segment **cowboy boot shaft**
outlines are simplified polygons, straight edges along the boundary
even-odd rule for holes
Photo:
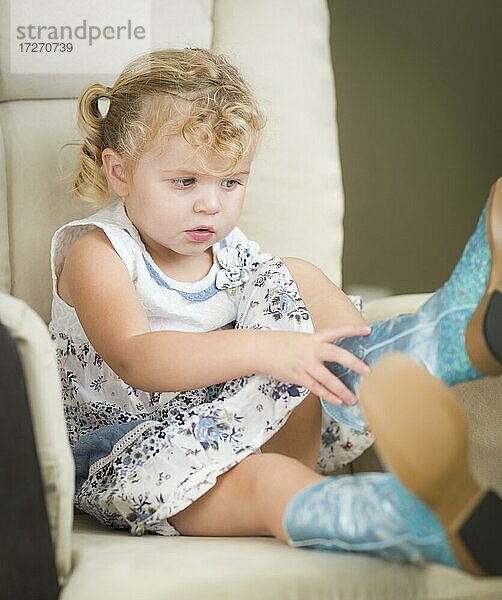
[[[487,207],[485,206],[475,232],[469,240],[460,259],[447,283],[436,291],[415,314],[402,315],[374,324],[370,336],[344,339],[337,343],[363,360],[371,367],[382,357],[392,351],[402,352],[423,366],[432,374],[449,386],[481,377],[469,359],[465,344],[465,331],[471,317],[486,289],[491,263],[491,255],[486,233],[486,219]],[[323,407],[332,418],[361,432],[366,431],[366,424],[359,405],[336,407],[323,400]],[[328,368],[348,387],[357,395],[361,376],[337,363],[325,363]]]

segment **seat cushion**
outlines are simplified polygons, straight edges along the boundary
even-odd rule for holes
[[[290,548],[273,538],[259,537],[218,538],[214,537],[163,537],[153,534],[135,538],[127,532],[106,529],[88,515],[78,514],[75,519],[73,542],[74,570],[61,596],[61,600],[86,600],[97,597],[113,600],[173,600],[235,598],[240,600],[281,599],[348,599],[352,600],[461,599],[495,600],[502,597],[502,578],[476,578],[439,565],[416,566],[402,565],[360,555],[339,554],[314,550]]]

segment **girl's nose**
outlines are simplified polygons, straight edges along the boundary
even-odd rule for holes
[[[208,214],[214,214],[218,213],[221,209],[221,203],[218,190],[213,188],[212,186],[208,186],[203,189],[201,189],[199,195],[194,204],[194,208],[195,212],[204,212]]]

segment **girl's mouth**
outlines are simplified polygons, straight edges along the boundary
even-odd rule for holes
[[[200,228],[201,229],[188,230],[185,232],[189,238],[193,241],[198,242],[204,242],[209,241],[214,234],[213,230],[208,229],[204,229]]]

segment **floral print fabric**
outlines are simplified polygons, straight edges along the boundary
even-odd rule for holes
[[[259,252],[259,245],[255,242],[250,241],[246,244],[242,244],[238,243],[234,248],[228,246],[222,249],[217,255],[217,260],[222,269],[217,273],[216,280],[216,288],[221,289],[235,288],[248,281],[251,274],[263,261]]]
[[[292,411],[309,393],[308,389],[266,375],[256,374],[203,388],[179,392],[147,392],[133,388],[119,378],[90,344],[73,309],[64,303],[57,293],[57,278],[71,243],[81,234],[93,227],[101,227],[126,265],[152,330],[206,331],[229,328],[281,330],[314,332],[312,321],[289,270],[279,257],[259,253],[258,245],[248,240],[238,228],[213,247],[214,263],[210,272],[199,282],[178,282],[165,276],[153,262],[121,204],[114,204],[85,219],[63,226],[54,236],[52,249],[53,307],[50,329],[57,348],[67,426],[77,470],[76,505],[108,526],[127,529],[137,535],[150,531],[165,535],[177,535],[168,518],[184,509],[214,486],[218,476],[255,452],[284,425]],[[336,423],[324,414],[321,431],[321,447],[317,467],[319,473],[328,473],[350,462],[372,443],[371,433],[360,435]]]
[[[145,419],[115,444],[110,453],[94,463],[76,496],[76,505],[109,526],[129,529],[137,535],[150,531],[165,535],[177,535],[176,531],[169,523],[169,517],[184,509],[210,489],[216,482],[217,477],[260,448],[286,421],[291,412],[310,392],[305,388],[284,382],[267,375],[252,375],[227,382],[218,386],[180,393],[173,404],[141,416]],[[260,329],[277,329],[313,332],[312,322],[291,275],[281,259],[275,257],[259,267],[244,286],[235,328]],[[358,456],[372,441],[369,434],[358,435],[324,418],[318,467],[319,472],[329,472]]]

